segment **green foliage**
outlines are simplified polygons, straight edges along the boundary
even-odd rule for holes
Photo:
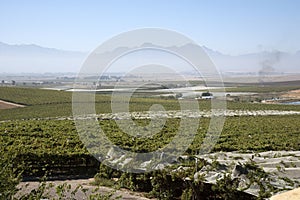
[[[257,86],[243,86],[233,87],[225,88],[225,91],[228,92],[247,92],[260,93],[264,93],[285,92],[287,91],[300,89],[299,85],[292,86],[286,85],[282,85],[264,86],[259,86],[255,85]]]
[[[99,171],[94,177],[96,186],[97,185],[109,187],[116,187],[117,185],[116,181],[113,180],[113,178],[118,177],[120,177],[122,173],[119,171],[114,170],[111,168],[107,166],[102,163],[100,165]]]
[[[115,195],[115,191],[110,191],[112,192],[109,192],[105,194],[98,193],[92,194],[88,196],[88,200],[113,200],[122,199],[122,196],[113,196]]]
[[[245,167],[249,172],[247,175],[250,181],[250,185],[252,184],[256,184],[260,188],[259,193],[258,199],[263,199],[271,197],[274,193],[275,192],[279,192],[279,190],[274,187],[274,186],[270,184],[271,180],[269,174],[265,172],[262,168],[258,166],[252,161],[245,163]]]
[[[231,177],[231,174],[224,174],[224,176],[222,179],[218,180],[217,179],[216,185],[214,185],[212,186],[212,190],[216,193],[218,193],[220,198],[223,199],[228,199],[228,200],[232,199],[236,199],[236,198],[238,195],[238,184],[237,180],[233,180]]]
[[[16,103],[27,105],[27,107],[2,110],[0,110],[0,120],[30,119],[39,118],[47,118],[68,117],[72,116],[72,93],[64,91],[56,91],[31,88],[5,87],[0,87],[0,99]],[[167,110],[180,110],[180,105],[176,99],[154,98],[145,98],[134,96],[130,99],[129,112],[140,111],[148,111],[153,104],[160,104]],[[227,102],[227,109],[236,110],[300,110],[300,106],[292,105],[261,104],[244,102]],[[95,103],[96,113],[107,113],[111,112],[111,99],[109,95],[97,94],[95,96]],[[211,101],[200,100],[198,101],[200,110],[210,110],[211,106]]]
[[[243,193],[237,189],[237,180],[232,180],[229,174],[218,180],[216,185],[207,184],[203,182],[203,177],[194,178],[194,173],[203,167],[208,165],[205,160],[201,160],[196,168],[195,160],[187,160],[177,165],[170,166],[162,170],[159,170],[142,174],[123,173],[116,177],[118,183],[121,188],[125,188],[134,191],[148,192],[147,196],[151,198],[166,199],[204,199],[208,200],[219,199],[225,199],[232,200],[236,199],[255,200],[253,196]],[[260,178],[258,177],[254,177],[256,181]],[[213,171],[213,168],[209,169]]]
[[[48,90],[32,88],[7,87],[0,87],[0,99],[3,100],[15,103],[17,103],[25,105],[36,105],[47,104],[64,103],[71,102],[72,100],[72,93],[61,91]]]
[[[67,92],[22,88],[12,88],[0,87],[0,99],[27,105],[27,107],[4,110],[0,110],[0,120],[12,120],[0,123],[0,145],[1,149],[0,162],[0,199],[11,199],[17,191],[16,186],[20,182],[21,174],[41,176],[61,171],[65,174],[69,173],[78,173],[69,170],[75,168],[85,171],[87,167],[98,168],[98,162],[87,151],[77,134],[76,128],[73,122],[69,120],[57,120],[58,116],[72,116],[72,93]],[[102,185],[127,188],[136,191],[145,191],[160,199],[170,199],[178,198],[187,199],[205,195],[207,199],[230,199],[239,194],[236,190],[236,182],[228,176],[218,182],[215,188],[193,179],[193,174],[202,168],[205,163],[199,162],[196,167],[195,161],[181,163],[187,170],[174,170],[171,174],[170,170],[158,171],[151,173],[137,175],[137,174],[122,173],[101,164],[99,173],[95,177],[96,183]],[[212,151],[253,151],[257,152],[273,150],[299,150],[300,138],[299,115],[292,115],[288,116],[259,116],[227,117],[221,136]],[[168,119],[160,132],[149,138],[133,137],[121,131],[114,120],[100,120],[99,123],[108,138],[116,145],[124,149],[136,152],[148,152],[162,148],[171,141],[176,134],[180,123],[180,119]],[[146,111],[154,104],[162,104],[166,110],[175,110],[180,109],[178,102],[174,99],[149,98],[133,97],[130,103],[130,111]],[[250,103],[228,102],[228,109],[237,110],[300,110],[299,106],[254,104]],[[261,180],[268,182],[268,176],[260,169],[250,164],[246,166],[254,172],[248,174],[252,183],[257,183],[261,190],[260,198],[264,198],[269,196],[277,189],[268,184],[261,184]],[[193,155],[199,151],[208,128],[210,120],[209,118],[201,118],[199,127],[193,142],[185,154]],[[97,113],[111,112],[110,107],[110,96],[96,94],[95,104]],[[44,197],[45,185],[41,184],[37,190],[32,192],[22,199],[39,199]],[[68,185],[58,186],[56,192],[62,200],[66,192],[71,192]],[[210,101],[200,101],[199,106],[201,110],[210,110]],[[102,195],[98,194],[90,197],[90,199],[106,199],[111,198],[112,194]],[[149,120],[135,120],[136,124],[143,126],[149,125]],[[210,191],[207,195],[204,191]]]
[[[8,199],[6,200],[12,199],[16,192],[18,191],[16,185],[20,182],[21,178],[21,172],[16,169],[21,166],[14,166],[13,160],[15,159],[16,153],[17,152],[12,151],[11,152],[9,148],[4,148],[4,146],[0,144],[0,153],[1,151],[0,158],[0,199]],[[17,164],[20,165],[22,164]]]
[[[74,173],[74,171],[67,170],[76,166],[81,170],[87,171],[82,167],[98,166],[97,160],[90,155],[83,145],[78,136],[74,125],[72,121],[64,120],[34,120],[32,121],[18,121],[1,123],[0,130],[0,146],[5,148],[2,155],[6,156],[10,154],[14,154],[13,164],[16,166],[19,164],[25,163],[24,168],[24,175],[34,175],[43,176],[46,172],[51,173],[61,171],[66,171],[63,173]],[[19,171],[23,169],[18,168]]]
[[[76,128],[73,122],[69,120],[24,120],[20,121],[1,122],[0,131],[0,144],[4,148],[3,152],[10,152],[15,154],[14,162],[19,163],[26,163],[27,172],[44,175],[45,171],[50,171],[56,169],[68,169],[68,166],[98,166],[96,160],[91,156],[84,146],[77,134]],[[300,119],[298,114],[293,116],[271,116],[233,117],[227,118],[221,135],[213,151],[248,151],[250,150],[258,152],[273,150],[299,150],[300,142],[300,129],[298,123]],[[103,120],[99,122],[107,137],[115,144],[125,149],[138,152],[147,152],[156,150],[163,147],[171,141],[176,134],[181,119],[168,119],[163,129],[152,137],[146,139],[137,137],[130,136],[119,129],[114,120]],[[200,126],[194,140],[188,149],[186,153],[193,155],[201,148],[202,142],[206,134],[209,123],[209,118],[202,118],[200,122]],[[147,124],[148,120],[135,120],[140,124]]]
[[[183,192],[181,196],[181,200],[186,200],[194,198],[193,197],[193,190],[190,188],[186,188],[188,189],[183,190]]]
[[[165,170],[160,170],[162,171],[158,171],[154,172],[153,177],[151,180],[151,183],[153,188],[151,192],[151,194],[160,199],[173,199],[181,195],[180,193],[182,189],[182,180],[175,176],[172,177],[169,173],[169,172]]]
[[[251,116],[237,117],[227,118],[224,126],[223,131],[215,147],[214,146],[214,151],[254,151],[258,152],[274,150],[274,151],[281,150],[299,150],[300,142],[299,143],[300,132],[300,128],[298,124],[300,117],[299,115],[290,115],[286,116]]]
[[[289,111],[291,110],[298,111],[300,110],[300,106],[294,105],[273,104],[263,104],[259,103],[243,102],[227,102],[227,109],[230,110],[280,110]]]

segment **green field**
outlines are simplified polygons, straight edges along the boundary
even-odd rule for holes
[[[299,150],[300,142],[300,128],[298,124],[300,116],[296,115],[290,115],[288,116],[270,116],[248,117],[233,117],[227,118],[221,135],[218,142],[212,151],[255,151],[259,152],[273,150]],[[44,156],[44,161],[51,165],[52,160],[47,159],[47,155],[61,155],[67,157],[75,155],[79,157],[88,153],[79,138],[73,121],[69,120],[53,120],[25,120],[9,122],[2,122],[0,128],[1,138],[1,145],[11,150],[15,150],[21,155],[34,155],[38,157]],[[134,140],[133,137],[126,134],[120,130],[114,120],[104,120],[100,121],[101,127],[109,139],[115,144],[125,149],[138,152],[151,152],[163,147],[170,142],[176,134],[180,119],[169,119],[161,132],[148,139],[140,138]],[[192,144],[189,148],[186,153],[193,155],[201,148],[202,141],[206,134],[209,122],[209,118],[203,118],[200,122],[200,126]],[[135,120],[140,124],[146,124],[144,120]],[[30,159],[36,159],[33,157],[27,157]]]
[[[57,120],[56,117],[65,116],[72,116],[71,103],[72,97],[70,92],[56,91],[38,89],[16,88],[7,88],[1,87],[0,99],[22,104],[28,106],[23,108],[17,108],[4,110],[0,110],[1,120],[10,120],[7,122],[1,122],[0,132],[2,145],[8,148],[16,149],[20,155],[35,155],[27,158],[35,160],[35,156],[39,157],[44,156],[44,162],[50,165],[52,161],[46,156],[59,155],[64,157],[77,156],[79,160],[82,155],[86,156],[89,154],[79,139],[73,121],[69,120]],[[298,124],[300,118],[299,114],[290,116],[263,116],[255,117],[251,116],[237,117],[229,117],[227,118],[221,135],[217,144],[214,148],[214,151],[244,151],[251,150],[255,151],[278,150],[299,150],[299,136],[300,128]],[[121,132],[113,120],[100,120],[101,126],[110,139],[116,144],[123,148],[143,152],[152,151],[162,147],[169,142],[176,133],[179,122],[179,119],[169,119],[163,130],[152,138],[147,140],[141,139],[134,140],[129,136]],[[162,104],[168,110],[180,108],[176,100],[168,99],[150,98],[133,98],[131,101],[131,111],[140,111],[147,110],[152,104]],[[273,105],[233,102],[228,102],[228,109],[237,110],[300,110],[299,106]],[[207,130],[209,119],[203,118],[201,121],[201,125],[195,138],[187,153],[194,154],[200,147]],[[110,105],[109,96],[105,95],[96,95],[96,103],[97,113],[101,113],[110,112]],[[207,111],[210,107],[209,101],[199,101],[200,108]],[[137,120],[141,124],[148,124],[147,120]]]
[[[72,116],[72,92],[47,90],[32,88],[0,87],[0,99],[10,102],[26,105],[26,107],[6,110],[0,110],[0,120],[30,119],[35,118],[45,118],[68,117]],[[149,107],[154,104],[162,104],[166,110],[179,110],[180,108],[177,100],[171,99],[149,98],[132,97],[130,104],[130,111],[142,111],[149,110]],[[227,102],[227,109],[234,110],[300,110],[299,106],[290,105],[262,104],[256,104],[249,102]],[[95,94],[95,105],[97,113],[106,113],[111,112],[110,101],[110,95]],[[199,109],[204,110],[210,110],[210,101],[200,100],[199,103]]]
[[[22,166],[17,169],[23,171],[23,176],[42,176],[46,173],[50,175],[56,174],[61,175],[81,173],[86,173],[89,168],[93,174],[99,169],[99,164],[96,159],[92,157],[79,139],[74,122],[60,117],[72,117],[72,92],[46,90],[29,88],[0,87],[0,99],[7,101],[26,105],[26,107],[0,110],[0,144],[5,160],[13,154],[13,166]],[[288,115],[284,116],[257,116],[227,117],[220,137],[212,151],[238,151],[245,152],[249,151],[260,152],[274,150],[300,150],[300,115]],[[150,152],[162,148],[171,141],[178,131],[180,119],[170,118],[166,123],[161,131],[150,138],[134,138],[121,131],[114,120],[100,120],[99,122],[107,137],[115,144],[124,149],[136,152]],[[132,97],[129,111],[147,111],[152,104],[162,104],[166,110],[180,110],[177,100],[173,99]],[[250,103],[244,102],[227,102],[227,109],[234,110],[300,110],[300,106]],[[201,149],[202,141],[206,134],[210,120],[209,118],[202,118],[194,140],[185,153],[187,155],[194,155]],[[96,113],[107,113],[111,112],[109,95],[97,94],[95,98]],[[210,110],[210,101],[202,100],[198,102],[201,110]],[[149,120],[143,119],[135,120],[138,125],[144,126],[148,124]]]

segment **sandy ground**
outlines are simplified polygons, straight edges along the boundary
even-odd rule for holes
[[[285,94],[281,96],[285,98],[300,99],[300,90],[293,90],[288,92]]]
[[[70,190],[64,193],[63,199],[71,199],[70,197],[80,200],[89,199],[88,197],[92,194],[108,195],[111,193],[114,195],[109,199],[117,199],[138,200],[138,199],[143,200],[148,200],[148,198],[145,198],[142,193],[133,192],[123,189],[118,190],[114,191],[114,189],[106,187],[101,187],[103,186],[98,187],[91,184],[95,179],[79,179],[75,180],[55,181],[49,181],[45,182],[49,188],[45,190],[46,197],[50,199],[57,198],[59,197],[56,192],[56,187],[65,184],[70,187]],[[31,191],[38,188],[41,182],[34,181],[29,182],[22,182],[17,186],[21,190],[16,194],[16,198],[20,198],[21,195],[27,194]],[[71,193],[76,190],[78,186],[82,186],[82,189],[80,189],[74,194]],[[48,186],[52,184],[52,188]],[[84,189],[87,192],[83,192]],[[67,189],[67,187],[64,188]]]
[[[26,107],[23,105],[17,104],[1,100],[0,101],[0,109],[9,109],[19,107]]]
[[[270,200],[299,200],[300,198],[300,188],[298,188],[287,192],[276,195],[270,198]]]

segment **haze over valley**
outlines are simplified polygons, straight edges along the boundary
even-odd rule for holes
[[[34,44],[13,44],[13,45],[0,42],[0,73],[48,73],[46,72],[54,73],[61,72],[63,73],[68,72],[77,73],[80,69],[81,66],[89,54],[89,52],[64,50],[39,46]],[[300,73],[300,50],[293,53],[289,53],[278,50],[264,51],[260,51],[249,54],[233,55],[228,55],[215,50],[213,50],[205,46],[201,46],[210,57],[222,74],[230,72],[235,73],[252,73],[260,75],[265,74],[267,75],[287,73]],[[179,47],[168,47],[169,49],[176,48],[186,52],[193,52],[194,44],[187,44]],[[181,66],[177,66],[178,70],[184,72],[193,71],[189,68],[188,70]],[[126,71],[120,66],[113,72],[122,72]],[[107,52],[110,54],[114,54],[118,52],[117,48],[114,52]]]

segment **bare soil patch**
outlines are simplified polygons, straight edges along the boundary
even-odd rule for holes
[[[17,104],[1,100],[0,101],[0,110],[3,109],[8,109],[20,107],[26,107],[23,105]]]
[[[282,97],[296,99],[300,99],[300,90],[293,90],[286,93],[287,94],[282,95]]]

